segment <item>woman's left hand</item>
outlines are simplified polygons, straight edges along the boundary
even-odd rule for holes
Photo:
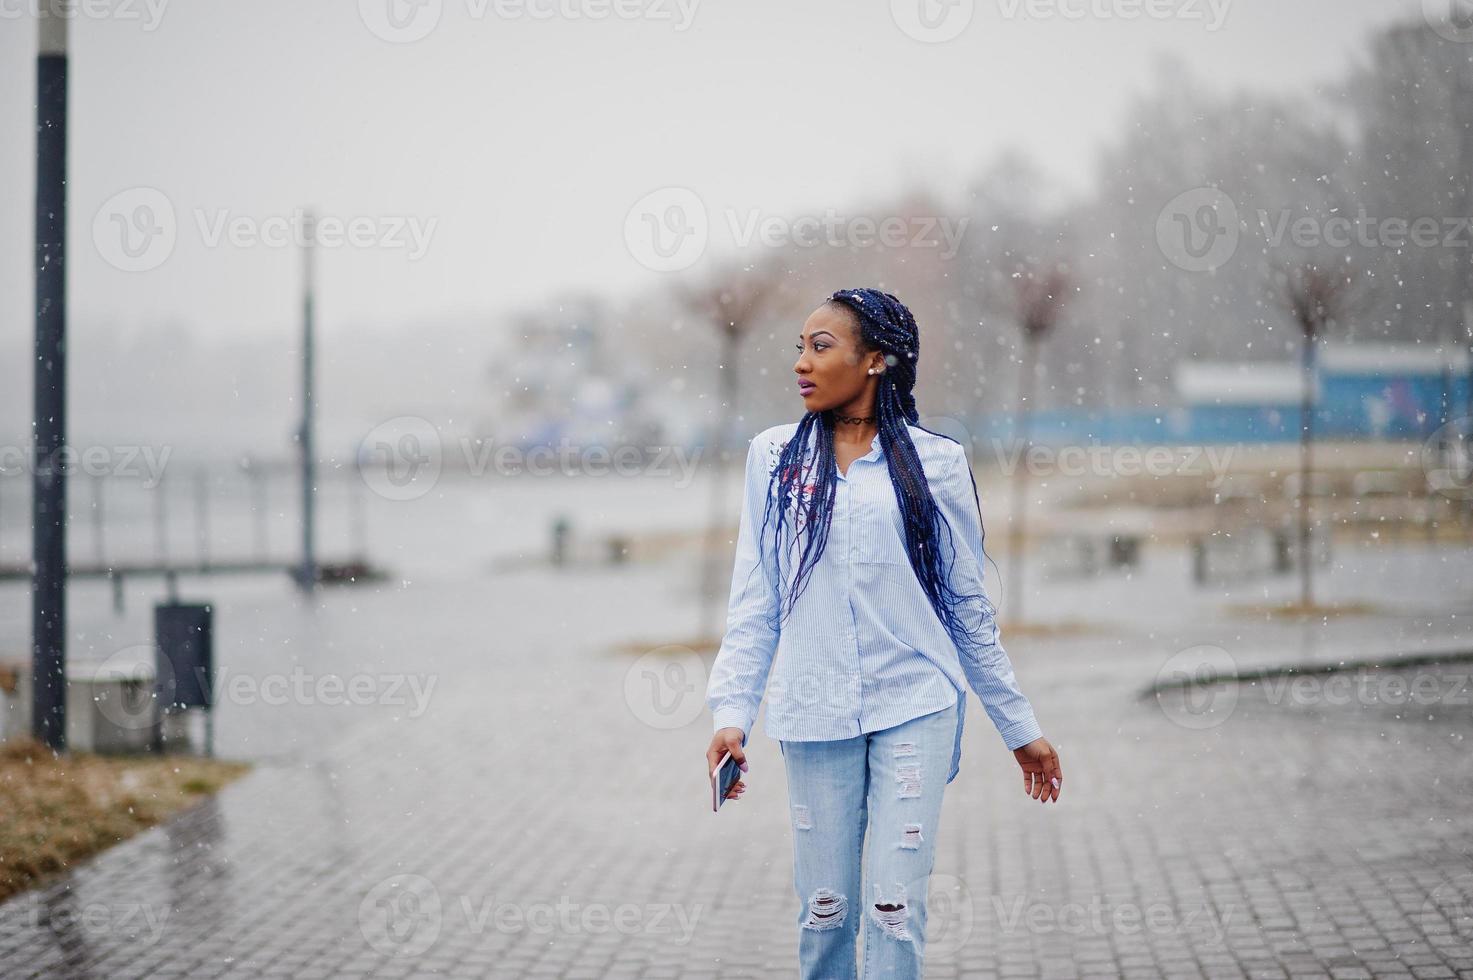
[[[1014,750],[1014,754],[1023,772],[1025,792],[1042,802],[1057,801],[1060,795],[1062,786],[1062,773],[1057,752],[1047,739],[1041,737]]]

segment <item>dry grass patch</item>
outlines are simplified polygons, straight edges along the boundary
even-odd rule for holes
[[[699,653],[713,653],[718,652],[722,637],[691,637],[658,641],[632,641],[613,645],[614,652],[624,655],[640,656],[661,650],[665,651],[672,657],[681,656],[688,652]]]
[[[1231,604],[1226,607],[1229,614],[1264,619],[1289,619],[1294,620],[1317,619],[1346,615],[1378,615],[1387,611],[1375,604],[1362,601],[1326,604],[1314,603],[1307,605],[1297,600],[1271,603],[1249,603]]]
[[[181,755],[145,756],[106,756],[77,752],[57,757],[40,742],[24,739],[0,744],[0,889],[0,900],[68,869],[78,861],[119,842],[188,807],[247,772],[249,764]]]

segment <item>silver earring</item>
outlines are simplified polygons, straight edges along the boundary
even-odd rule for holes
[[[875,374],[875,370],[873,369],[868,369],[868,374],[871,375]]]

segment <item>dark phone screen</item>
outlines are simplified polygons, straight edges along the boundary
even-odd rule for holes
[[[726,801],[727,794],[731,788],[739,779],[741,772],[738,764],[734,757],[729,757],[718,774],[717,779],[719,784],[718,797],[718,806]]]

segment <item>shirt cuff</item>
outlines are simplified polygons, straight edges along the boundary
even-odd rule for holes
[[[743,745],[745,745],[752,721],[741,708],[724,706],[713,711],[713,734],[724,728],[734,727],[740,729],[743,733]]]
[[[1006,746],[1010,750],[1015,750],[1043,736],[1043,732],[1035,718],[1029,718],[1012,725],[1000,733]]]

